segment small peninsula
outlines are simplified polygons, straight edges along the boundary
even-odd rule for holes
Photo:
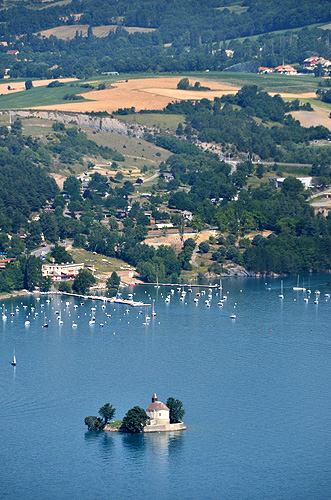
[[[99,411],[100,417],[90,416],[85,418],[85,422],[89,430],[102,430],[108,432],[125,432],[132,433],[145,432],[143,433],[178,431],[186,430],[186,426],[182,420],[185,412],[181,401],[170,396],[165,404],[159,400],[155,392],[152,397],[152,401],[146,410],[138,406],[134,407],[127,412],[122,420],[113,421],[116,409],[108,403],[101,407]]]

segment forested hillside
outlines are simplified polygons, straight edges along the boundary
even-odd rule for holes
[[[330,58],[329,30],[315,29],[304,29],[298,32],[270,33],[279,30],[287,30],[331,21],[331,13],[326,0],[279,2],[252,0],[233,5],[228,0],[183,0],[172,2],[152,0],[145,2],[137,0],[131,2],[98,0],[74,2],[42,8],[38,2],[26,3],[0,11],[0,39],[21,53],[16,58],[7,54],[7,46],[0,46],[0,77],[6,68],[10,68],[10,75],[14,77],[30,77],[87,76],[97,72],[113,71],[124,72],[160,71],[167,72],[177,71],[220,70],[245,61],[254,72],[259,64],[274,66],[283,62],[302,64],[304,58],[315,53],[326,58]],[[36,34],[41,30],[62,26],[76,26],[76,36],[71,40],[59,40],[52,35],[46,39]],[[93,27],[101,25],[118,27],[102,39],[93,35]],[[154,28],[150,33],[128,33],[123,27]],[[80,25],[90,25],[86,37],[81,36]],[[237,38],[261,35],[256,38],[238,41]],[[226,48],[234,51],[231,57],[227,57]]]

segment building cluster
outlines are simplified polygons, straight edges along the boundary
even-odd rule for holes
[[[275,73],[289,75],[294,75],[298,74],[297,70],[293,67],[289,65],[280,65],[275,68],[265,67],[262,66],[258,68],[258,72],[261,74]]]
[[[312,71],[319,65],[320,65],[324,68],[322,69],[329,71],[329,70],[331,66],[331,61],[327,60],[322,57],[314,56],[313,56],[304,60],[303,64],[306,70]]]
[[[303,66],[305,70],[312,71],[319,65],[327,72],[331,70],[331,63],[330,61],[318,56],[311,56],[313,57],[306,58],[303,62]],[[290,65],[283,64],[274,68],[261,66],[257,69],[260,74],[276,73],[281,74],[291,75],[295,75],[299,74],[297,69]]]

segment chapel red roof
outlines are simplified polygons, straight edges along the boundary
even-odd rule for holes
[[[158,411],[162,410],[166,410],[169,411],[169,409],[165,404],[158,400],[156,393],[154,393],[152,397],[152,402],[147,408],[147,410]]]

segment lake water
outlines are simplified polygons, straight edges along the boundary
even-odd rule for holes
[[[102,310],[102,302],[88,301],[83,305],[75,298],[52,296],[48,304],[45,297],[30,296],[4,302],[8,318],[0,321],[0,434],[0,498],[32,500],[40,498],[82,500],[98,499],[173,500],[223,499],[230,500],[325,500],[331,497],[331,300],[324,295],[330,292],[328,275],[310,277],[309,288],[321,291],[318,305],[314,303],[315,293],[306,304],[303,293],[292,291],[296,278],[284,279],[284,299],[279,299],[280,280],[248,279],[223,279],[223,294],[228,297],[222,308],[216,305],[219,299],[214,290],[210,309],[202,295],[197,306],[194,301],[196,289],[180,302],[177,288],[168,305],[164,300],[171,287],[142,286],[124,290],[122,294],[135,293],[134,298],[150,303],[154,298],[157,315],[145,325],[145,310],[109,304]],[[135,404],[147,408],[155,391],[163,403],[170,396],[180,399],[186,411],[184,420],[188,428],[185,432],[142,435],[87,432],[83,417],[97,414],[100,407],[108,401],[117,409],[115,418],[120,418]],[[55,310],[61,311],[63,325],[58,325]],[[14,349],[17,360],[16,369],[10,365]],[[96,315],[96,325],[88,325],[91,314]],[[23,326],[27,316],[31,323],[29,327]],[[41,328],[46,318],[49,328]],[[71,328],[74,320],[79,328]],[[234,312],[236,320],[229,319]]]

